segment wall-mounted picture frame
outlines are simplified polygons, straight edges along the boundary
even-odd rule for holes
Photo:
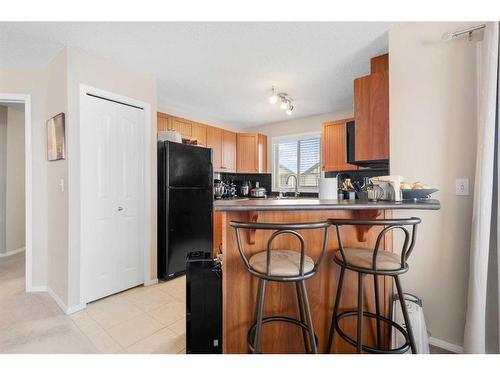
[[[65,113],[60,113],[47,121],[47,157],[48,161],[54,161],[58,160],[65,159]]]

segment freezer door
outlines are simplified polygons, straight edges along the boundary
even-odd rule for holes
[[[201,187],[205,188],[212,187],[212,176],[213,174],[211,160],[211,149],[183,144],[168,142],[168,169],[169,167],[168,176],[169,180],[168,185],[171,187]]]
[[[213,198],[211,189],[191,189],[169,188],[169,195],[168,230],[168,252],[167,273],[166,277],[169,278],[185,272],[187,254],[194,251],[211,252],[213,247],[212,230],[212,214]]]

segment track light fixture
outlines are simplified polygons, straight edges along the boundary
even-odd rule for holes
[[[272,104],[276,104],[279,99],[280,103],[280,108],[284,110],[285,110],[287,115],[291,115],[294,109],[294,107],[292,103],[292,99],[289,97],[287,93],[281,92],[277,92],[276,88],[273,86],[271,91],[271,95],[269,98],[270,103]]]

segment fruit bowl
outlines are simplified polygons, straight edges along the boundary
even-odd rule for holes
[[[412,200],[429,199],[431,194],[432,194],[438,191],[438,189],[428,188],[430,189],[401,189],[402,193],[402,198],[405,200]]]

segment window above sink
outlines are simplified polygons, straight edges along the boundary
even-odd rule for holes
[[[273,179],[272,183],[273,191],[280,191],[284,192],[295,191],[295,178],[289,178],[290,174],[297,178],[299,192],[318,192],[318,179],[320,176],[321,167],[320,152],[320,132],[311,133],[282,137],[275,137],[272,139],[273,155]]]

